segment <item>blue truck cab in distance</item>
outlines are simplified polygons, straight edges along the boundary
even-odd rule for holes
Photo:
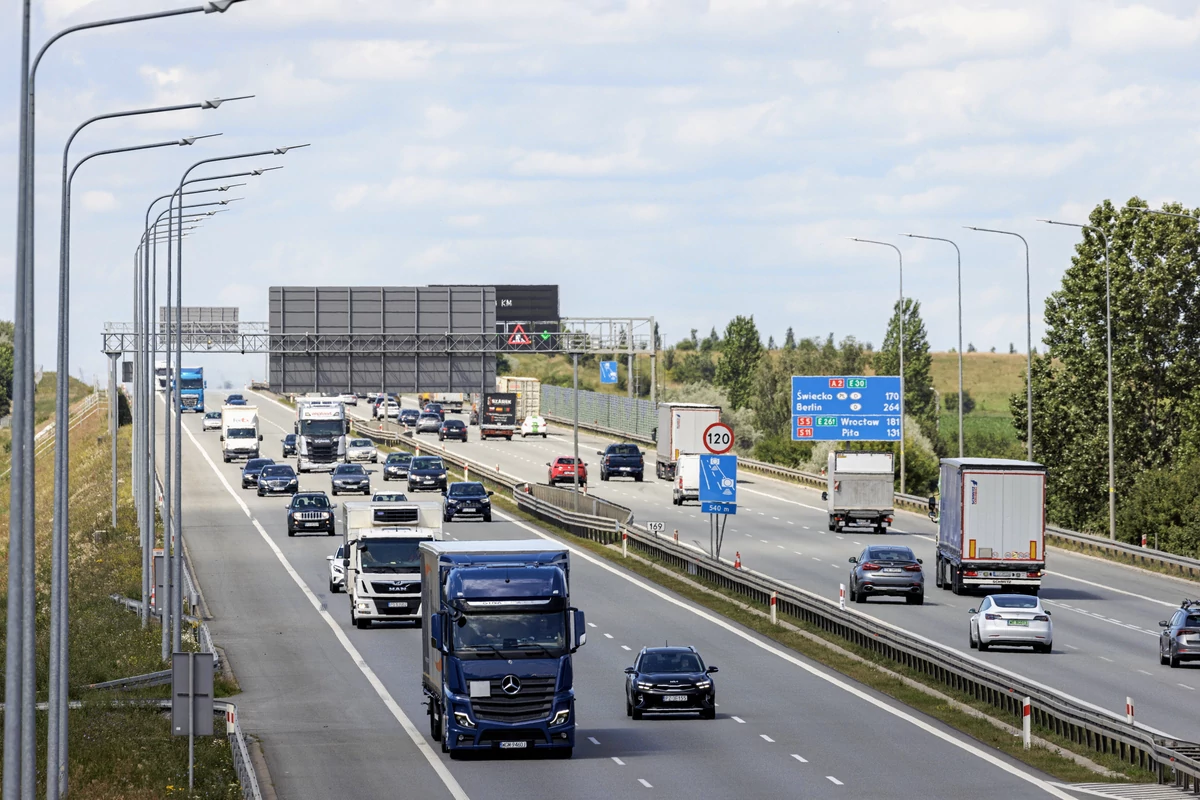
[[[574,703],[572,654],[587,641],[584,614],[569,604],[569,551],[538,539],[497,541],[438,541],[421,543],[423,689],[427,698],[431,737],[453,758],[464,752],[502,750],[543,750],[556,757],[569,758],[574,750],[576,719]]]
[[[204,392],[206,385],[202,367],[180,367],[180,383],[178,392],[179,396],[181,411],[194,411],[200,413],[204,413]]]

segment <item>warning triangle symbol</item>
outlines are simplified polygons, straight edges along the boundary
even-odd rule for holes
[[[527,345],[532,344],[532,340],[526,333],[522,324],[517,324],[508,339],[508,345]]]

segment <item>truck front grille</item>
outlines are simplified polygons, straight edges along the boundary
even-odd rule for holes
[[[196,407],[198,398],[194,395],[182,395],[181,402],[184,407]]]
[[[414,507],[400,507],[398,508],[375,508],[373,514],[373,518],[376,523],[386,523],[390,524],[399,523],[414,523],[418,521],[419,517],[419,510]]]
[[[372,591],[376,594],[419,594],[421,587],[420,582],[372,582]]]
[[[548,717],[552,709],[556,683],[556,677],[531,677],[522,679],[519,691],[512,695],[506,694],[501,687],[501,678],[490,680],[490,698],[472,698],[471,703],[477,717],[482,720],[505,722],[518,722],[542,719]]]
[[[336,460],[336,446],[332,444],[314,444],[310,442],[307,448],[308,461],[322,463],[329,463]]]

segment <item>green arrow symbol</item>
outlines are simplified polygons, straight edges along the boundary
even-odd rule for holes
[[[543,341],[549,340],[551,338],[551,334],[546,330],[545,330],[541,333],[541,337]]]

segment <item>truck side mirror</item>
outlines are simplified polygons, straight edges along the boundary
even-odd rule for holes
[[[828,499],[828,494],[826,490],[821,493],[821,497],[822,501],[827,501]]]
[[[930,512],[936,511],[937,507],[937,502],[935,497],[930,496],[928,500],[928,507]]]
[[[585,615],[583,611],[578,609],[571,609],[572,617],[572,639],[573,643],[571,649],[572,653],[582,646],[586,643],[586,626]]]
[[[261,433],[258,437],[258,441],[262,442],[263,440],[263,436]]]
[[[224,443],[225,439],[224,435],[221,435],[220,437],[220,441]]]
[[[430,618],[429,631],[431,648],[439,652],[443,652],[443,636],[442,623],[443,619],[441,613],[431,613]]]

